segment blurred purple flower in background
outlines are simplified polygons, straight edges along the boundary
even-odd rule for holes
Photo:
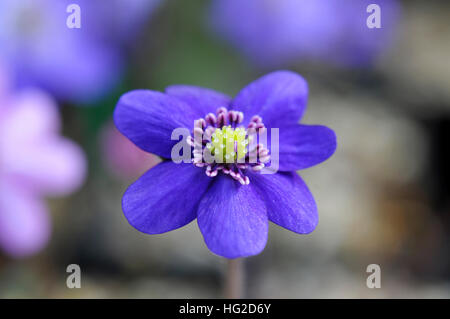
[[[125,215],[131,225],[140,231],[150,234],[159,234],[184,226],[197,218],[198,224],[208,248],[215,253],[226,258],[246,257],[260,253],[266,245],[269,220],[296,233],[304,234],[312,232],[318,223],[318,213],[314,198],[301,178],[295,171],[313,166],[327,160],[336,150],[336,136],[332,130],[324,126],[297,124],[306,109],[308,90],[306,81],[296,73],[285,71],[277,71],[269,74],[248,85],[233,99],[215,91],[199,87],[178,85],[168,87],[164,93],[147,90],[138,90],[127,93],[121,97],[116,107],[114,118],[117,128],[140,148],[169,160],[173,146],[178,142],[171,139],[172,131],[177,128],[188,128],[190,132],[197,132],[202,138],[194,140],[202,147],[202,152],[192,150],[193,162],[176,164],[170,160],[165,161],[152,168],[128,188],[123,197],[122,206]],[[269,145],[258,144],[246,150],[240,146],[250,144],[249,130],[260,128],[279,128],[279,171],[274,174],[258,174],[270,160],[271,153]],[[216,160],[211,164],[206,164],[202,154],[207,148],[213,151]],[[257,161],[248,160],[251,154],[257,155]]]
[[[136,1],[112,0],[105,7],[105,1],[97,0],[20,0],[1,0],[0,5],[0,57],[11,66],[20,85],[32,85],[47,90],[58,98],[80,102],[87,102],[100,97],[117,83],[123,70],[124,62],[124,45],[134,37],[140,26],[142,26],[159,0]],[[69,29],[65,22],[71,13],[66,12],[67,5],[77,3],[81,8],[81,28]]]
[[[103,129],[101,136],[101,144],[104,161],[107,163],[111,171],[120,178],[127,179],[133,179],[138,177],[146,171],[161,162],[159,157],[151,153],[145,152],[134,144],[116,129],[113,123],[108,123]]]
[[[216,31],[253,61],[263,67],[274,67],[304,60],[313,60],[326,61],[345,66],[365,66],[371,64],[377,56],[391,46],[397,27],[400,10],[399,3],[395,0],[380,0],[375,2],[381,6],[382,29],[369,29],[366,23],[367,17],[371,14],[366,11],[367,6],[375,1],[365,0],[250,0],[245,1],[235,0],[213,0],[210,15],[210,22]]]
[[[31,254],[42,248],[48,240],[50,231],[50,220],[47,208],[42,197],[49,196],[65,195],[77,189],[84,180],[86,167],[84,155],[80,148],[69,140],[59,135],[60,125],[60,120],[57,106],[51,97],[37,89],[25,89],[15,93],[10,93],[7,88],[8,82],[6,76],[2,73],[0,77],[0,247],[10,255],[18,257]]]
[[[88,8],[92,10],[92,14],[86,13],[86,23],[92,25],[92,29],[97,31],[98,40],[111,42],[117,44],[119,40],[127,44],[133,41],[148,21],[148,20],[163,0],[109,0],[105,6],[105,1],[101,0],[83,0],[79,1],[73,0],[72,1],[66,0],[69,3],[79,3],[80,6]],[[103,18],[97,18],[100,12]]]

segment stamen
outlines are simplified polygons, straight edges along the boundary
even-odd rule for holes
[[[242,112],[232,110],[228,111],[224,106],[216,110],[216,114],[208,113],[204,119],[199,119],[195,121],[193,131],[194,137],[190,136],[187,140],[188,144],[194,148],[192,152],[193,156],[193,164],[198,167],[205,167],[206,176],[213,177],[217,176],[220,172],[231,177],[243,185],[248,185],[250,181],[249,177],[245,175],[245,170],[250,169],[255,172],[260,172],[270,160],[269,150],[260,143],[256,145],[252,143],[256,133],[261,134],[265,129],[262,118],[257,115],[252,117],[247,127],[237,126],[243,121],[244,117]],[[212,155],[212,161],[206,161],[206,154]]]

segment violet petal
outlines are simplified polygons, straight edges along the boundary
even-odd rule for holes
[[[213,183],[204,196],[199,205],[198,212],[198,224],[204,238],[206,244],[211,251],[218,255],[228,258],[233,258],[244,257],[258,254],[263,250],[267,242],[268,230],[268,222],[266,210],[263,200],[258,195],[253,188],[251,184],[243,186],[229,177],[224,175],[218,175]]]
[[[206,176],[203,170],[197,168],[190,164],[178,164],[168,161],[159,164],[148,171],[129,187],[125,193],[122,200],[122,207],[125,215],[130,224],[139,231],[150,234],[158,234],[170,231],[186,225],[196,218],[196,208],[199,201],[212,180]]]

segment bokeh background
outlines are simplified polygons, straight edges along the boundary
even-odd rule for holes
[[[327,125],[336,131],[339,146],[335,155],[323,164],[300,172],[317,200],[320,219],[317,229],[310,235],[298,235],[271,224],[268,245],[262,254],[246,260],[246,298],[450,298],[450,5],[447,1],[343,0],[159,0],[1,0],[0,11],[0,298],[221,298],[226,262],[208,250],[195,222],[167,234],[149,236],[132,229],[121,212],[121,195],[132,181],[160,160],[139,150],[115,131],[111,114],[120,95],[136,87],[160,90],[171,84],[190,84],[208,87],[233,95],[249,82],[272,70],[291,69],[305,76],[311,89],[304,123]],[[66,266],[74,263],[82,267],[82,289],[66,288]],[[382,272],[381,289],[366,288],[366,266],[379,263]],[[80,4],[82,29],[66,28],[67,4]],[[371,3],[380,4],[382,29],[368,29],[366,6]]]

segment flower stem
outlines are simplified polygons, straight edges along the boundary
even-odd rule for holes
[[[238,299],[243,297],[244,287],[244,263],[242,258],[237,259],[227,259],[227,270],[225,286],[225,298],[232,299]]]

